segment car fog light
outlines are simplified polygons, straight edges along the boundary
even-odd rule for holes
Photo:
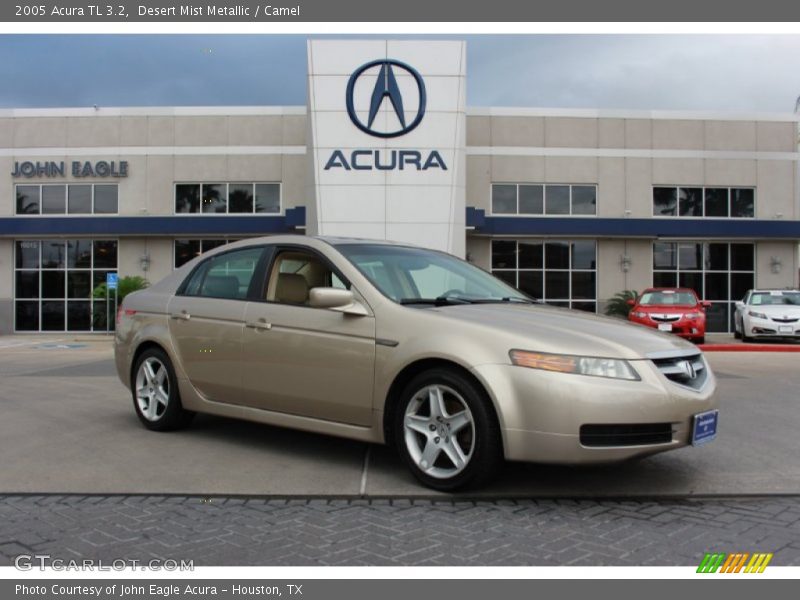
[[[510,350],[509,355],[513,365],[550,371],[600,377],[639,381],[640,377],[628,361],[620,359],[566,355],[534,352],[521,350]]]

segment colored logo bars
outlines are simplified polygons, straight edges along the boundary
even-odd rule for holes
[[[706,553],[696,572],[701,573],[763,573],[773,556],[773,553],[733,553],[729,554],[723,553]]]

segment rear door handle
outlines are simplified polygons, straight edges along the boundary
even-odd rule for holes
[[[269,330],[272,328],[272,324],[267,322],[266,319],[261,318],[257,321],[253,322],[247,322],[245,327],[252,328],[258,330]]]
[[[175,313],[171,314],[171,318],[177,320],[181,320],[188,321],[191,317],[191,315],[184,310],[179,313]]]

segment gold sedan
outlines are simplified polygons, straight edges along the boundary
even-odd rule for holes
[[[555,463],[611,462],[711,441],[717,434],[716,381],[701,351],[685,341],[618,320],[542,305],[471,264],[444,253],[393,243],[349,239],[277,236],[232,243],[196,258],[150,288],[128,295],[119,311],[115,340],[116,367],[123,383],[131,389],[135,411],[146,428],[161,431],[186,426],[197,411],[395,446],[414,475],[427,486],[446,491],[484,484],[497,472],[502,459]]]

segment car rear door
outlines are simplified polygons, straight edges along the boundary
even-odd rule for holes
[[[375,320],[373,315],[356,316],[329,309],[313,308],[308,305],[308,291],[314,287],[349,287],[344,279],[322,255],[304,247],[284,247],[277,250],[269,268],[262,300],[249,302],[246,309],[241,362],[243,369],[243,401],[251,406],[274,411],[366,426],[371,424],[375,355]]]
[[[207,399],[222,402],[236,403],[240,400],[242,377],[241,358],[245,311],[255,272],[262,263],[265,252],[264,247],[250,247],[228,251],[214,255],[197,267],[185,285],[169,302],[170,332],[182,368],[192,385]]]

